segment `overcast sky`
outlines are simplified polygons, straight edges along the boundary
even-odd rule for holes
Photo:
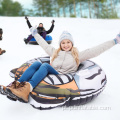
[[[33,0],[12,0],[15,1],[19,1],[17,2],[21,3],[21,5],[25,8],[31,8],[32,6]]]

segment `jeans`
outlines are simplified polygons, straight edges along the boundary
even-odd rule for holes
[[[43,64],[37,61],[38,62],[34,62],[22,75],[18,80],[20,82],[25,82],[23,81],[29,82],[32,86],[34,89],[36,87],[38,83],[44,79],[48,74],[55,74],[55,75],[59,74],[52,66],[47,63],[43,63]]]

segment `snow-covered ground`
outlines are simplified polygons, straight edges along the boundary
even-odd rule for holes
[[[98,57],[91,59],[92,60],[102,67],[105,72],[107,76],[107,81],[108,79],[107,85],[104,91],[93,101],[83,106],[64,108],[58,108],[50,110],[41,111],[34,108],[28,104],[17,102],[11,101],[4,96],[0,94],[0,120],[19,120],[23,119],[32,120],[38,120],[43,119],[47,120],[52,119],[59,120],[63,119],[72,120],[80,120],[78,119],[85,120],[102,120],[114,120],[112,119],[119,120],[120,116],[119,112],[120,110],[119,104],[120,106],[120,49],[120,45],[117,45],[112,48]],[[73,36],[75,42],[75,46],[80,50],[83,50],[95,46],[108,40],[113,40],[120,31],[120,20],[104,20],[90,19],[70,18],[48,18],[34,17],[30,17],[30,22],[31,20],[32,25],[37,25],[42,22],[47,31],[51,25],[51,21],[54,19],[55,21],[55,27],[51,35],[53,37],[53,41],[52,45],[58,48],[58,43],[59,37],[63,30],[68,30]],[[0,43],[0,48],[7,50],[5,55],[0,56],[0,84],[7,85],[14,80],[9,75],[9,71],[14,68],[19,67],[20,65],[28,60],[45,55],[46,54],[43,49],[39,46],[29,45],[24,45],[23,38],[27,37],[30,33],[24,17],[0,17],[0,28],[3,28],[3,39]]]

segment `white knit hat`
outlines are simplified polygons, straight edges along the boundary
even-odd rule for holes
[[[71,34],[67,31],[63,31],[63,32],[60,37],[59,40],[59,46],[61,42],[61,41],[67,39],[71,41],[74,46],[74,42]]]

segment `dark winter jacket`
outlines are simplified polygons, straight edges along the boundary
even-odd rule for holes
[[[37,32],[40,34],[44,32],[45,32],[45,31],[44,27],[37,27]]]

